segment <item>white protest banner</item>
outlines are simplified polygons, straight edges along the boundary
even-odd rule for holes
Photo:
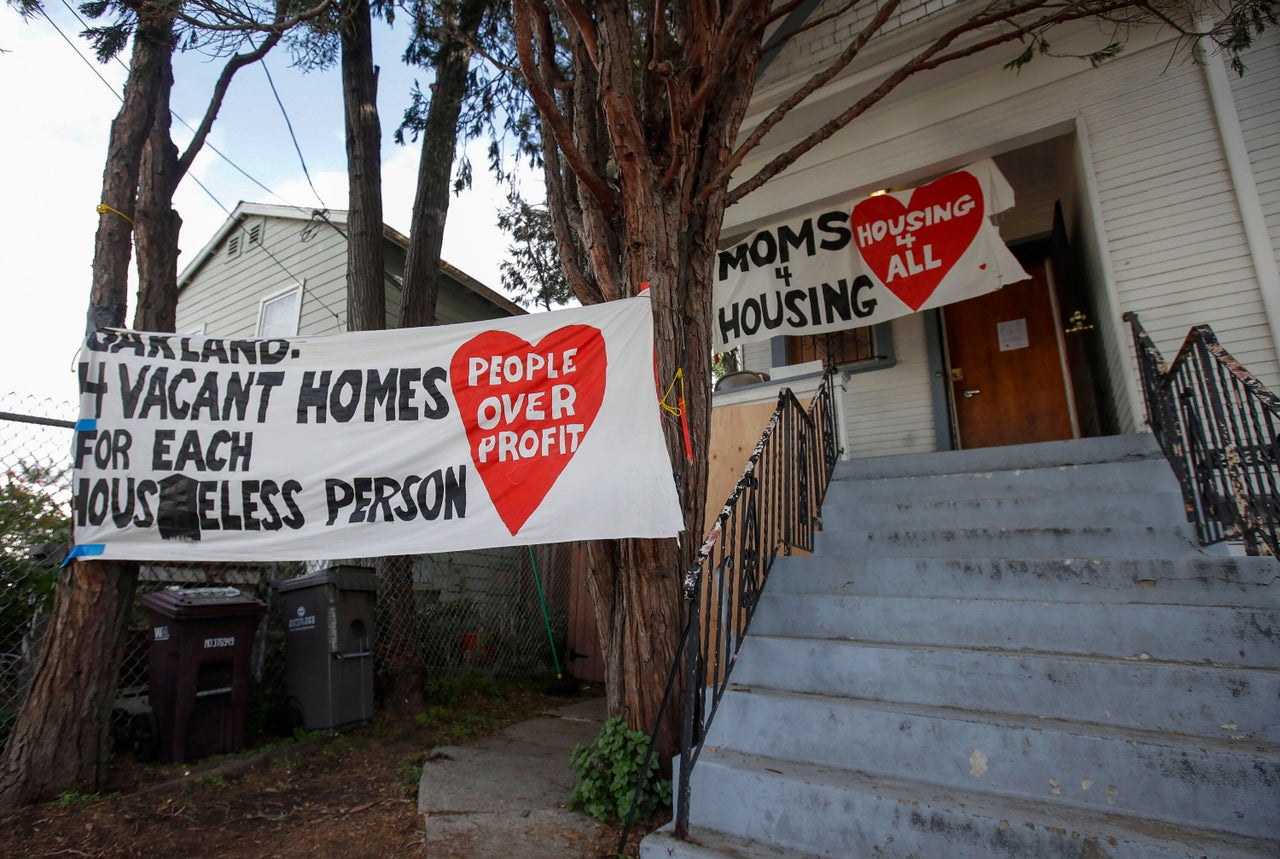
[[[917,188],[869,197],[852,206],[806,213],[758,231],[741,243],[718,254],[714,288],[713,342],[718,350],[775,336],[817,334],[873,324],[983,294],[1028,277],[1004,244],[989,216],[1014,206],[1013,189],[988,158]]]
[[[148,560],[322,560],[606,538],[674,536],[683,528],[655,392],[650,300],[643,297],[585,308],[459,325],[281,340],[238,340],[101,329],[87,338],[81,364],[81,414],[73,443],[75,548],[72,556]]]

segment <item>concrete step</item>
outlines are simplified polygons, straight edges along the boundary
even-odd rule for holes
[[[915,780],[959,790],[1023,797],[1183,825],[1220,828],[1245,837],[1280,839],[1280,750],[1269,744],[1106,728],[1048,719],[1012,717],[1001,713],[916,705],[912,706],[758,689],[751,692],[729,691],[723,697],[703,747],[748,754],[764,749],[775,759]]]
[[[1161,460],[1164,456],[1150,433],[1127,435],[999,447],[858,459],[839,462],[835,470],[836,479],[868,479],[909,476],[930,476],[944,474],[1038,468],[1057,468],[1061,466],[1103,463],[1110,465],[1149,460]]]
[[[728,833],[705,829],[691,833],[691,840],[680,840],[675,837],[672,823],[646,836],[642,841],[640,859],[743,859],[818,859],[822,854],[801,854],[794,850],[739,837]]]
[[[814,535],[814,554],[833,554],[869,557],[1026,558],[1214,556],[1226,554],[1226,547],[1201,548],[1196,543],[1193,529],[1189,526],[1151,526],[1119,524],[1112,526],[1022,528],[976,527],[858,530],[840,528],[824,518],[824,530]]]
[[[836,696],[851,696],[888,703],[999,710],[1010,715],[1075,721],[1118,728],[1230,739],[1253,739],[1280,744],[1280,670],[1227,668],[1149,661],[1144,662],[961,648],[890,646],[860,642],[777,637],[750,635],[740,653],[731,678],[731,689],[768,689]]]
[[[879,502],[873,498],[846,507],[831,502],[823,508],[823,521],[844,528],[858,530],[897,529],[908,523],[915,529],[969,528],[980,527],[1030,528],[1052,523],[1058,527],[1082,527],[1104,523],[1124,523],[1128,525],[1176,525],[1186,522],[1181,496],[1173,491],[1114,493],[1099,497],[1095,492],[1071,491],[1033,497],[977,498],[943,500],[923,499]]]
[[[844,507],[866,502],[895,502],[911,500],[942,500],[1044,496],[1065,493],[1123,493],[1147,491],[1180,492],[1179,487],[1168,464],[1162,460],[1151,459],[1119,464],[1113,463],[949,473],[931,475],[852,479],[835,477],[829,486],[826,500],[828,504]]]
[[[1150,604],[1062,603],[1028,600],[831,596],[775,593],[767,589],[761,597],[750,631],[755,635],[841,639],[902,645],[936,645],[1148,660],[1271,668],[1280,668],[1280,611],[1233,607]]]
[[[1277,841],[1129,818],[1119,814],[939,786],[906,779],[742,754],[728,749],[704,748],[692,778],[692,836],[713,849],[719,832],[735,832],[734,843],[768,843],[794,856],[817,856],[850,859],[1022,859],[1041,857],[1056,859],[1248,859],[1279,855]],[[669,833],[654,840],[654,852],[642,852],[643,858],[738,856],[732,852],[682,852]]]
[[[1193,557],[1128,559],[1114,558],[1010,559],[872,558],[830,555],[809,557],[787,556],[776,558],[768,583],[769,593],[824,593],[833,595],[967,597],[1111,602],[1172,603],[1191,605],[1233,605],[1280,609],[1280,566],[1274,558]]]

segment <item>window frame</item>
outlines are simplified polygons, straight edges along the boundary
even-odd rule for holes
[[[295,285],[260,298],[255,331],[255,336],[259,338],[290,337],[297,336],[299,329],[303,290],[303,285]],[[273,334],[264,334],[263,327],[265,312],[268,306],[291,296],[295,297],[292,319],[291,331],[277,335]]]

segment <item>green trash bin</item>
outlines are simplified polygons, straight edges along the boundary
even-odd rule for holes
[[[369,722],[373,714],[373,676],[372,639],[377,582],[373,569],[344,565],[330,568],[275,584],[282,597],[286,625],[285,648],[287,693],[300,711],[303,727],[309,730],[338,730]]]

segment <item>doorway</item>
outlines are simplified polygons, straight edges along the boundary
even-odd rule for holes
[[[953,430],[959,449],[1021,444],[1074,438],[1081,436],[1067,352],[1061,326],[1048,241],[1038,241],[1011,248],[1031,278],[1011,284],[993,292],[943,308],[943,327],[950,383]]]

